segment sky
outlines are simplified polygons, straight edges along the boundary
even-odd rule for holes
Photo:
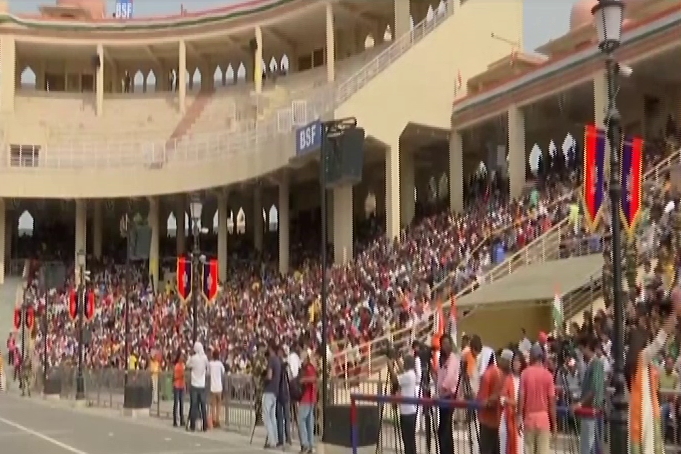
[[[524,0],[525,9],[524,40],[524,50],[530,51],[545,43],[551,39],[565,34],[568,30],[570,7],[577,0]],[[181,4],[188,10],[195,11],[217,7],[236,2],[232,0],[133,0],[134,16],[138,17],[163,14],[179,13]],[[17,13],[36,12],[39,5],[54,4],[56,0],[9,0],[10,10]],[[107,0],[107,9],[109,13],[115,11],[115,0]],[[468,0],[472,1],[487,2],[492,5],[497,1],[513,1],[511,0]]]

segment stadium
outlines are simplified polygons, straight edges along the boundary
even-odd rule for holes
[[[11,14],[7,2],[0,2],[0,258],[1,293],[20,306],[42,262],[63,263],[67,287],[80,284],[85,257],[96,281],[101,263],[125,264],[128,221],[149,230],[149,246],[132,260],[143,287],[156,295],[183,293],[177,258],[201,252],[215,267],[220,286],[202,310],[207,332],[233,315],[259,335],[276,335],[290,345],[303,332],[314,340],[319,321],[319,252],[324,226],[332,264],[329,269],[330,337],[333,375],[348,380],[383,377],[388,347],[407,352],[415,340],[428,341],[453,319],[459,333],[478,333],[495,349],[519,339],[521,328],[529,333],[554,332],[557,300],[564,323],[582,322],[584,312],[609,308],[605,233],[587,231],[579,206],[586,124],[606,127],[608,84],[591,12],[597,0],[578,0],[571,9],[569,32],[530,52],[525,51],[523,1],[488,2],[475,0],[328,0],[252,0],[209,10],[154,17],[135,17],[126,5],[110,18],[103,0],[57,0],[32,15]],[[625,133],[645,139],[645,182],[654,188],[676,183],[681,142],[679,100],[680,7],[664,0],[627,0],[618,63],[630,70],[619,85],[618,104]],[[361,181],[328,188],[322,209],[321,152],[301,146],[299,134],[305,127],[352,117],[364,131]],[[247,357],[254,347],[249,334],[228,326],[217,347]],[[153,323],[168,315],[150,306],[136,309],[144,329],[175,346]],[[102,304],[97,316],[117,327],[113,309]],[[102,301],[112,278],[101,267]]]

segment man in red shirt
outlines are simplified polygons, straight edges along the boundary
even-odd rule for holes
[[[530,365],[522,372],[520,380],[520,392],[518,409],[521,422],[521,427],[524,433],[525,454],[550,454],[550,447],[551,431],[556,429],[556,412],[555,389],[552,374],[543,366],[544,351],[541,345],[535,343],[530,350]]]
[[[480,426],[479,437],[480,454],[498,454],[500,446],[499,441],[499,427],[501,415],[501,408],[499,404],[499,396],[502,389],[502,375],[501,371],[497,366],[493,353],[489,360],[490,362],[481,378],[478,392],[477,399],[481,406],[478,415]],[[506,357],[502,360],[506,361]]]
[[[302,396],[300,400],[299,407],[298,425],[301,444],[301,452],[306,453],[312,453],[314,450],[314,436],[315,408],[317,400],[317,387],[318,375],[312,357],[311,350],[302,351],[302,365],[299,374],[299,378],[302,389]]]

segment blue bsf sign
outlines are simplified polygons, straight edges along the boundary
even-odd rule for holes
[[[322,125],[321,121],[316,121],[296,130],[296,156],[300,156],[317,150],[321,147],[322,139]]]
[[[116,18],[125,19],[132,19],[133,15],[133,0],[116,0],[115,11]]]

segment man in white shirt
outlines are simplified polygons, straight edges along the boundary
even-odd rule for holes
[[[220,427],[220,416],[222,403],[223,387],[223,378],[225,374],[225,368],[223,363],[219,359],[219,354],[216,348],[212,353],[212,359],[209,363],[210,379],[210,414],[212,423],[212,427]]]
[[[417,408],[416,404],[406,403],[400,405],[400,424],[401,436],[404,447],[404,454],[416,454],[416,428]],[[412,398],[418,397],[416,393],[417,387],[417,378],[415,370],[415,361],[414,357],[409,355],[404,358],[404,368],[402,373],[397,376],[397,381],[399,388],[399,393],[401,397]]]
[[[205,391],[206,379],[206,375],[209,371],[209,362],[201,343],[197,341],[194,345],[194,354],[188,360],[186,366],[191,371],[190,378],[190,396],[189,429],[195,431],[196,426],[197,410],[200,414],[202,419],[202,430],[206,431],[208,427],[206,409],[206,395]]]
[[[298,375],[300,370],[301,365],[301,361],[299,356],[294,349],[290,351],[289,350],[288,346],[284,346],[284,353],[286,356],[286,362],[289,368],[288,373],[289,371],[289,379],[291,380],[295,379]]]

